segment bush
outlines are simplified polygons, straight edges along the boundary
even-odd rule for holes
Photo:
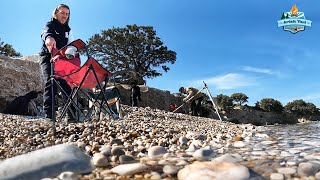
[[[202,113],[202,117],[209,117],[213,111],[214,108],[212,104],[208,103],[204,102],[206,103],[203,103],[201,107],[202,109],[201,108]]]
[[[248,102],[248,96],[244,95],[246,94],[240,93],[235,93],[230,96],[230,97],[234,102],[239,104],[240,106],[244,103]]]
[[[221,109],[227,112],[230,112],[233,108],[234,107],[233,100],[228,96],[221,94],[219,95],[217,95],[216,99],[217,103],[217,106]]]
[[[284,110],[282,103],[277,100],[275,100],[271,98],[266,98],[262,99],[259,103],[259,106],[262,110],[270,112],[279,112],[283,111],[283,108]]]
[[[317,113],[317,107],[312,103],[307,103],[301,99],[297,100],[292,101],[294,102],[290,102],[284,107],[287,112],[290,112],[299,115],[313,115]]]

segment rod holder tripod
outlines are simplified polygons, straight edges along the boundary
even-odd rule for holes
[[[212,96],[206,83],[203,81],[204,85],[204,87],[200,90],[193,96],[189,99],[192,99],[200,93],[205,89],[206,89],[207,93],[209,96],[209,97],[213,104],[213,106],[220,120],[222,121],[222,119],[218,111],[218,109],[215,103],[215,101],[214,101]],[[185,102],[183,102],[183,104],[176,108],[173,112],[173,113],[180,109],[181,108],[185,105]]]
[[[220,120],[222,121],[222,119],[218,111],[218,109],[214,101],[212,96],[206,83],[203,81],[203,82],[205,86],[205,88],[209,96],[209,97],[213,104],[213,106]]]

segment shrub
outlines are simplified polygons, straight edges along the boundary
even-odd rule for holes
[[[259,103],[259,106],[262,110],[270,112],[280,112],[284,109],[282,103],[277,100],[275,100],[271,98],[266,98],[262,99]]]
[[[227,112],[230,112],[233,108],[234,107],[233,100],[228,96],[221,94],[219,95],[217,95],[216,99],[217,103],[217,106],[221,109]]]
[[[248,102],[248,96],[247,96],[243,93],[235,93],[230,96],[230,97],[234,102],[239,104],[240,106],[244,103]]]
[[[290,102],[284,107],[287,112],[290,112],[299,115],[312,115],[316,113],[317,111],[317,107],[312,103],[307,103],[301,99],[297,100],[295,100],[291,102]]]

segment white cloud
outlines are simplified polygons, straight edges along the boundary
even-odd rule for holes
[[[275,75],[275,72],[269,69],[262,68],[258,68],[249,66],[242,66],[242,70],[250,72],[260,73],[273,75],[274,73]]]
[[[263,68],[258,68],[250,66],[243,66],[241,67],[243,71],[258,73],[264,74],[271,75],[275,76],[279,78],[286,78],[290,75],[286,74],[285,74],[279,71],[275,71],[271,69]]]
[[[246,76],[241,74],[234,73],[230,73],[225,75],[219,76],[217,76],[203,80],[204,81],[205,81],[207,85],[215,86],[217,90],[218,89],[235,89],[243,87],[252,86],[258,85],[255,79],[251,77]],[[203,84],[202,80],[200,81],[201,80],[197,81],[191,84],[198,84],[196,85]]]

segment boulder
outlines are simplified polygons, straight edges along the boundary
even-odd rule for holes
[[[10,158],[0,162],[0,175],[1,179],[5,179],[10,180],[19,179],[23,180],[38,179],[57,176],[65,171],[69,171],[81,174],[82,173],[89,173],[95,168],[91,161],[91,157],[87,155],[78,148],[72,145],[66,144],[60,144],[31,152]]]
[[[1,88],[0,95],[0,111],[3,111],[7,104],[11,102],[15,97],[22,96],[31,91],[42,91],[43,88],[42,77],[39,63],[31,60],[26,59],[12,58],[0,55],[0,84]]]

